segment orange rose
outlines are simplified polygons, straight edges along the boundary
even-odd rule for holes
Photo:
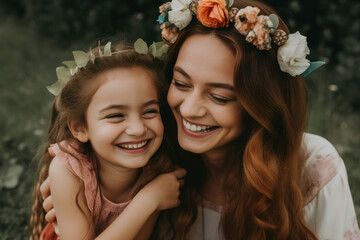
[[[224,0],[200,0],[199,3],[197,10],[197,18],[204,26],[209,27],[216,28],[228,26],[229,18],[228,10],[226,8],[226,1]]]

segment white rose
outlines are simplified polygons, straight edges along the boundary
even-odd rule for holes
[[[168,15],[169,21],[179,28],[180,30],[186,27],[190,23],[192,19],[192,15],[190,9],[189,10],[189,5],[191,2],[191,0],[173,0],[171,3],[171,11],[168,12]]]
[[[301,75],[310,65],[309,60],[306,59],[306,55],[310,54],[310,51],[307,45],[306,37],[301,35],[299,32],[293,34],[289,34],[288,39],[285,44],[281,46],[278,50],[277,56],[281,71],[289,73],[292,76]]]

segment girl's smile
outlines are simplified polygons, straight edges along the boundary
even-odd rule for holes
[[[121,150],[127,153],[133,154],[140,153],[145,151],[149,145],[149,144],[151,141],[151,139],[144,139],[144,140],[133,142],[126,142],[118,144],[116,144],[119,148]]]

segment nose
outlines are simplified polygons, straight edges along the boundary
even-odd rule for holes
[[[142,118],[138,117],[133,117],[128,120],[128,124],[125,131],[127,135],[132,136],[134,136],[139,137],[137,136],[142,136],[146,133],[147,129],[145,124],[144,123]]]
[[[207,111],[206,108],[205,102],[200,92],[198,92],[195,90],[189,94],[183,101],[180,106],[180,112],[183,117],[188,118],[192,118],[201,117],[205,116]]]

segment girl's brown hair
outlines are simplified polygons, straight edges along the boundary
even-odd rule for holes
[[[49,166],[51,162],[52,158],[47,149],[51,144],[58,143],[65,140],[80,147],[81,151],[88,156],[96,169],[96,159],[92,149],[90,143],[81,143],[73,137],[68,127],[68,122],[71,120],[86,125],[86,111],[91,101],[92,97],[100,86],[101,82],[97,76],[102,73],[111,69],[139,67],[145,69],[150,75],[156,86],[161,110],[163,109],[164,105],[167,86],[164,80],[163,67],[164,63],[150,55],[140,54],[136,52],[133,48],[123,45],[118,45],[112,48],[113,55],[108,57],[102,57],[96,56],[95,63],[90,62],[83,68],[79,69],[77,73],[70,79],[59,95],[55,99],[53,105],[50,126],[48,132],[48,137],[46,145],[46,149],[39,163],[39,177],[34,190],[34,202],[32,207],[31,226],[31,240],[38,240],[45,223],[45,213],[42,206],[43,201],[40,192],[40,186],[48,176]],[[139,187],[134,194],[148,182],[161,173],[170,171],[172,167],[170,160],[170,146],[165,132],[163,141],[159,149],[150,160],[148,164],[141,170],[141,174],[139,180]],[[92,51],[97,54],[97,48]],[[98,185],[100,181],[97,173]],[[61,150],[66,151],[66,149]]]
[[[198,34],[212,34],[221,40],[234,51],[236,62],[234,72],[234,83],[242,109],[242,133],[240,137],[232,142],[227,161],[229,171],[223,187],[227,204],[222,215],[221,225],[226,239],[318,239],[305,224],[302,211],[303,205],[302,189],[303,185],[302,179],[305,163],[305,158],[302,146],[302,139],[307,123],[307,93],[305,83],[301,77],[292,77],[288,74],[281,71],[277,59],[277,47],[273,45],[269,51],[258,49],[250,43],[246,42],[245,37],[239,34],[233,26],[226,28],[208,28],[203,26],[194,18],[190,24],[180,32],[176,42],[171,47],[165,72],[167,81],[172,81],[173,68],[175,64],[181,47],[188,37]],[[204,179],[205,170],[200,156],[186,153],[186,157],[180,158],[178,164],[187,169],[187,174],[181,197],[181,205],[178,210],[175,226],[175,239],[189,239],[190,229],[197,216],[197,201]],[[254,0],[235,0],[233,6],[239,9],[249,6],[257,7],[262,11],[258,14],[266,15],[276,14],[274,10],[262,3]],[[284,22],[280,19],[279,29],[289,32]]]

